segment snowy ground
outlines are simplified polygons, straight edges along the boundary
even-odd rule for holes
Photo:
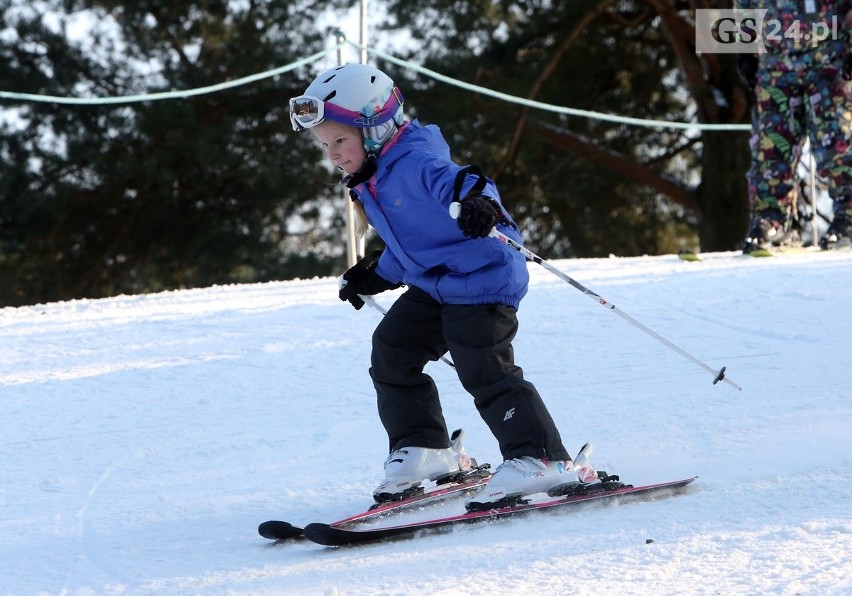
[[[713,381],[707,373],[534,264],[529,295],[521,307],[517,359],[543,394],[571,451],[592,440],[596,465],[634,484],[701,476],[689,492],[671,499],[608,505],[471,527],[414,540],[337,550],[304,543],[274,546],[256,535],[257,523],[274,517],[298,523],[333,520],[364,508],[380,476],[386,441],[378,421],[367,370],[370,334],[380,315],[374,310],[355,311],[337,300],[335,279],[272,283],[0,309],[0,506],[0,594],[413,594],[716,593],[852,594],[852,252],[754,260],[729,253],[688,264],[673,257],[556,261],[556,265],[631,315],[715,367],[724,366],[743,392]],[[428,368],[440,385],[448,423],[466,428],[468,451],[481,461],[500,462],[496,445],[449,367],[439,362]],[[395,297],[379,296],[386,307]]]

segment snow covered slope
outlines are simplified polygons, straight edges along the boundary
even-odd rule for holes
[[[559,261],[554,264],[623,310],[714,367],[726,366],[740,393],[648,336],[532,263],[532,284],[521,309],[516,359],[547,401],[571,452],[592,440],[596,466],[636,484],[700,475],[689,494],[659,501],[590,507],[564,514],[536,516],[414,540],[337,550],[304,543],[272,546],[256,535],[257,523],[273,517],[299,523],[334,520],[367,506],[386,452],[386,438],[378,421],[368,369],[371,332],[381,314],[338,302],[335,279],[280,282],[0,309],[0,594],[375,594],[756,593],[843,594],[852,588],[852,253],[755,260],[725,252],[688,264],[673,256]],[[466,428],[468,452],[481,461],[500,463],[497,446],[449,367],[438,361],[428,368],[439,384],[449,425]],[[388,307],[398,292],[377,296]]]

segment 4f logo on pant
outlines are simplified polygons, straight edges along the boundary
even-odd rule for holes
[[[514,407],[506,411],[503,422],[510,420],[513,416],[515,412],[515,408]]]
[[[789,23],[783,23],[776,19],[766,19],[767,9],[696,9],[695,32],[696,52],[701,54],[740,53],[767,53],[767,46],[775,46],[786,41],[791,41],[798,47],[815,47],[823,41],[840,39],[841,27],[837,16],[833,16],[828,23],[810,19],[805,20],[797,19]]]

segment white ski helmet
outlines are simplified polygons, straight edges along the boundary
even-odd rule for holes
[[[302,96],[290,99],[290,116],[294,131],[299,131],[314,127],[327,119],[363,129],[364,146],[368,153],[377,153],[384,144],[392,138],[404,121],[402,95],[390,77],[380,70],[370,65],[351,63],[332,68],[320,74],[308,87]]]

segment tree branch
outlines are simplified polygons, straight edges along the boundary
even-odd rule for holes
[[[548,78],[552,75],[562,57],[574,44],[585,29],[592,21],[605,11],[614,0],[602,0],[595,9],[586,14],[563,41],[553,55],[548,63],[534,82],[526,99],[532,100],[537,97]],[[501,173],[513,161],[518,151],[529,111],[530,107],[524,107],[515,128],[514,135],[507,151],[497,168],[494,175],[495,181]]]
[[[599,147],[594,143],[566,129],[555,127],[534,121],[532,125],[539,136],[552,145],[582,158],[607,167],[624,175],[637,183],[650,187],[665,195],[669,200],[690,212],[698,215],[700,211],[694,189],[688,187],[676,180],[667,176],[661,175],[645,165],[641,164],[626,156],[615,151]]]

